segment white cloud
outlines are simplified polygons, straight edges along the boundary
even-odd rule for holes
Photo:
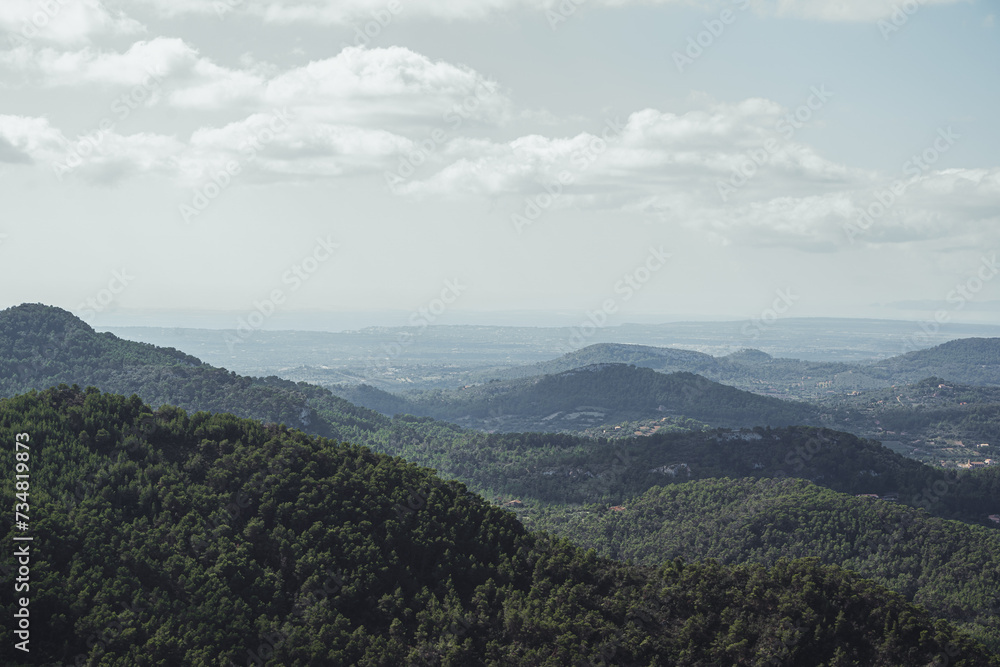
[[[94,83],[131,86],[147,82],[152,75],[157,78],[195,67],[198,62],[197,52],[180,39],[160,37],[152,40],[136,42],[125,53],[105,52],[88,47],[74,51],[62,51],[47,47],[38,49],[31,45],[20,46],[12,50],[0,52],[0,66],[20,73],[34,85],[49,86],[82,86]]]
[[[36,158],[54,154],[65,142],[60,132],[51,126],[47,119],[10,115],[0,115],[0,138],[5,146],[4,152],[8,157],[7,162],[33,162]]]
[[[89,42],[94,36],[109,35],[129,35],[144,32],[145,28],[142,24],[128,17],[121,11],[113,12],[96,0],[50,0],[46,3],[33,0],[4,0],[0,5],[0,30],[8,32],[9,38],[16,42],[38,40],[66,45]]]
[[[359,24],[380,18],[383,25],[399,18],[427,18],[451,20],[485,20],[501,13],[517,11],[543,12],[558,11],[561,4],[570,0],[269,0],[220,0],[213,2],[202,0],[139,0],[167,16],[190,13],[199,14],[219,14],[221,18],[233,12],[244,12],[274,23],[313,22],[329,24]],[[887,17],[903,4],[903,0],[735,0],[740,3],[747,1],[761,14],[829,21],[871,21]],[[583,9],[667,5],[701,6],[705,11],[715,12],[734,3],[718,0],[588,0],[573,5]],[[963,0],[919,0],[920,4],[952,4]]]
[[[222,108],[236,104],[251,104],[261,108],[293,106],[315,118],[366,125],[415,120],[445,122],[444,116],[450,112],[492,123],[499,123],[509,115],[510,101],[498,91],[498,87],[470,68],[435,61],[405,48],[369,49],[350,47],[335,56],[281,73],[227,70],[201,62],[196,69],[199,81],[179,88],[169,97],[175,106],[198,108]]]
[[[755,8],[765,13],[782,17],[786,16],[828,21],[875,21],[879,19],[891,17],[895,12],[903,12],[904,4],[912,12],[912,6],[935,5],[947,5],[966,0],[791,0],[752,0]]]
[[[345,125],[305,122],[287,109],[253,115],[247,119],[218,128],[205,128],[192,134],[188,151],[182,162],[182,169],[198,178],[208,172],[221,169],[227,161],[235,160],[255,173],[259,180],[309,180],[320,177],[346,175],[383,169],[392,157],[412,149],[413,144],[410,140],[384,130]]]
[[[463,125],[470,121],[496,125],[511,117],[511,103],[496,84],[470,68],[430,59],[403,47],[372,49],[348,47],[335,56],[285,71],[268,64],[245,60],[236,68],[224,67],[200,55],[198,51],[181,39],[161,37],[134,43],[126,52],[108,52],[87,47],[75,50],[60,50],[28,44],[0,53],[0,67],[18,73],[26,86],[83,86],[93,84],[131,86],[149,83],[151,78],[166,90],[164,97],[175,108],[230,111],[238,114],[277,107],[291,107],[316,121],[368,126],[397,125]]]
[[[649,109],[634,113],[625,122],[611,121],[604,131],[563,138],[528,136],[504,143],[459,138],[434,157],[425,175],[406,180],[396,188],[403,195],[448,197],[458,195],[506,197],[512,214],[520,214],[540,193],[560,191],[550,205],[554,208],[605,209],[638,212],[666,223],[701,229],[721,242],[751,245],[787,245],[813,251],[829,251],[849,243],[852,237],[844,230],[893,182],[891,176],[830,162],[810,147],[779,131],[786,110],[768,100],[750,99],[739,104],[715,106],[678,115]],[[888,243],[944,237],[961,229],[987,229],[1000,219],[1000,169],[930,171],[912,183],[875,225],[854,235],[855,243]],[[758,166],[750,159],[753,152],[760,158]],[[740,169],[750,178],[737,177]]]
[[[55,175],[75,174],[87,180],[107,182],[116,181],[126,176],[154,172],[170,175],[176,174],[177,159],[185,149],[182,143],[171,137],[150,133],[137,133],[125,136],[111,131],[93,133],[82,137],[68,138],[44,118],[4,115],[0,117],[0,144],[6,143],[13,146],[30,161],[38,164]]]
[[[589,188],[603,192],[611,200],[640,188],[674,186],[705,191],[718,199],[717,181],[728,179],[738,167],[749,160],[748,152],[771,142],[778,148],[761,171],[769,183],[811,183],[819,187],[858,178],[859,174],[823,159],[808,147],[789,140],[777,131],[785,110],[771,101],[752,99],[733,105],[720,105],[679,115],[650,109],[634,113],[627,120],[611,119],[601,131],[564,138],[529,136],[505,143],[458,139],[438,159],[452,161],[424,181],[415,181],[406,188],[410,192],[432,191],[441,194],[525,194],[554,182],[564,173],[570,175],[576,193],[583,194]]]

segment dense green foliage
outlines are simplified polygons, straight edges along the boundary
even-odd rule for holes
[[[956,461],[1000,459],[1000,388],[963,385],[932,377],[915,384],[868,392],[855,396],[839,397],[828,402],[838,413],[843,415],[856,427],[866,428],[871,434],[888,440],[895,439],[910,444],[927,459],[945,458]],[[926,446],[928,442],[938,443],[934,448]],[[978,447],[988,443],[991,447]]]
[[[747,350],[720,357],[684,350],[636,345],[612,344],[595,344],[551,361],[508,369],[492,369],[481,373],[483,381],[489,378],[514,379],[558,373],[590,365],[613,363],[631,364],[664,373],[685,372],[695,373],[713,381],[750,391],[773,393],[793,398],[812,399],[859,390],[873,390],[896,384],[914,383],[933,376],[964,384],[1000,386],[1000,339],[969,338],[952,341],[924,350],[919,350],[875,362],[865,363],[823,362],[776,358],[757,350]]]
[[[716,426],[782,426],[792,424],[819,423],[819,411],[811,405],[762,396],[716,383],[686,371],[667,375],[649,369],[621,364],[602,364],[529,379],[489,383],[456,391],[433,390],[410,396],[407,412],[449,420],[465,425],[483,425],[501,431],[552,430],[581,430],[587,426],[580,416],[591,415],[602,423],[614,423],[658,416],[687,417]],[[559,417],[569,414],[569,423]]]
[[[137,399],[63,387],[0,401],[0,440],[13,449],[15,433],[30,434],[32,562],[30,586],[31,654],[15,653],[10,622],[0,625],[0,659],[4,664],[185,665],[269,664],[622,665],[929,665],[999,665],[1000,661],[949,625],[871,582],[811,560],[782,561],[773,568],[670,562],[651,570],[609,561],[564,542],[529,533],[512,516],[422,468],[357,447],[227,415],[193,414],[168,406],[154,411]],[[5,483],[1,502],[12,508],[15,490]],[[9,581],[13,571],[10,549],[0,560]],[[13,617],[13,602],[4,597],[4,617]],[[12,525],[3,537],[11,545]]]
[[[178,352],[98,334],[72,315],[56,308],[28,305],[0,312],[0,343],[7,369],[28,363],[25,377],[0,375],[3,393],[47,388],[60,379],[128,395],[134,393],[150,405],[176,405],[190,411],[227,412],[268,422],[289,424],[315,434],[370,447],[440,471],[462,481],[478,492],[558,502],[617,502],[666,482],[726,476],[794,476],[846,493],[899,492],[904,502],[929,505],[930,510],[943,516],[974,521],[995,510],[991,499],[1000,497],[1000,469],[952,478],[948,474],[907,460],[877,445],[842,433],[794,428],[748,432],[668,433],[614,442],[554,434],[483,434],[429,418],[401,416],[393,419],[351,404],[320,387],[273,378],[248,378],[203,364]],[[707,395],[731,389],[691,378],[680,386],[693,390],[704,386]],[[934,483],[947,484],[952,491],[940,498],[933,491]],[[608,370],[632,377],[635,370],[618,366]]]
[[[943,377],[954,382],[977,385],[1000,385],[1000,338],[966,338],[948,342],[925,350],[917,350],[873,364],[865,370],[869,375],[897,383],[904,378],[909,383],[931,376]]]
[[[540,509],[521,516],[529,527],[549,530],[608,557],[654,565],[679,557],[689,560],[712,558],[727,563],[755,562],[771,566],[783,558],[818,557],[822,562],[844,566],[899,592],[938,615],[965,625],[1000,650],[1000,530],[943,520],[893,502],[842,495],[801,480],[745,479],[703,480],[652,489],[613,511],[606,506]]]

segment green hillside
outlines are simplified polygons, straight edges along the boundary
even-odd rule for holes
[[[623,363],[651,369],[663,373],[692,372],[719,383],[758,393],[808,400],[858,391],[876,390],[894,385],[915,383],[932,376],[963,384],[1000,387],[1000,338],[968,338],[955,340],[927,349],[914,351],[875,362],[861,363],[821,362],[776,358],[757,350],[745,350],[722,357],[716,357],[692,351],[672,348],[616,344],[595,344],[544,363],[481,372],[473,377],[483,383],[492,378],[511,379],[557,373],[597,364]]]
[[[842,495],[802,480],[748,479],[702,480],[651,489],[613,512],[606,506],[541,510],[528,515],[525,522],[531,527],[550,530],[604,556],[654,565],[680,557],[686,560],[717,559],[724,563],[757,563],[771,566],[784,558],[816,557],[825,563],[843,566],[901,593],[934,614],[961,624],[1000,649],[1000,530],[943,520],[893,502]]]
[[[311,433],[366,446],[429,467],[462,481],[477,491],[507,498],[523,497],[556,502],[620,501],[666,482],[703,478],[783,475],[804,478],[836,490],[853,493],[896,491],[909,503],[926,504],[933,513],[974,522],[993,512],[991,498],[1000,497],[997,470],[958,476],[911,462],[877,445],[839,432],[794,428],[742,432],[666,433],[614,442],[549,433],[483,434],[429,418],[405,416],[392,419],[348,402],[319,387],[272,378],[248,378],[206,365],[181,353],[99,334],[64,310],[28,304],[0,312],[0,387],[5,395],[67,382],[138,397],[151,405],[176,405],[190,411],[227,412],[273,424],[287,424]],[[673,396],[692,409],[709,400],[743,417],[761,407],[795,411],[797,405],[746,394],[690,376],[673,378],[641,369],[614,366],[556,377],[532,395],[536,401],[560,400],[544,396],[578,388],[602,392],[597,376],[624,383],[605,396],[620,401],[630,381],[647,382],[651,391],[677,390]],[[948,494],[934,493],[934,484],[947,484]]]
[[[970,461],[1000,460],[1000,387],[965,385],[933,377],[911,385],[904,385],[831,400],[826,405],[849,420],[850,430],[879,439],[898,442],[897,449],[906,455],[916,459],[937,463],[941,460],[963,463]]]
[[[941,377],[953,382],[976,385],[1000,386],[1000,338],[968,338],[951,341],[928,349],[914,351],[873,364],[866,370],[870,375],[897,383],[912,382],[932,376]]]
[[[456,391],[430,391],[410,396],[408,408],[412,413],[450,420],[465,426],[510,432],[534,430],[579,431],[596,424],[621,422],[654,417],[688,417],[715,426],[781,426],[806,423],[819,424],[820,412],[810,405],[761,396],[716,383],[688,372],[667,374],[624,364],[601,364],[528,379],[489,383]]]
[[[30,654],[15,650],[12,623],[0,624],[0,659],[4,664],[187,665],[263,664],[270,665],[554,665],[577,664],[664,665],[758,664],[891,666],[942,663],[967,666],[1000,665],[982,646],[893,593],[841,569],[806,560],[782,561],[773,568],[670,562],[654,569],[611,562],[567,543],[528,533],[512,516],[426,470],[364,449],[227,415],[189,414],[168,406],[154,412],[135,398],[62,388],[0,401],[0,439],[12,448],[18,433],[30,479],[30,529],[7,527],[5,540],[30,533]],[[15,574],[12,548],[0,560],[9,580]],[[9,620],[24,605],[5,596],[4,613]],[[13,508],[14,486],[6,484],[1,499]]]

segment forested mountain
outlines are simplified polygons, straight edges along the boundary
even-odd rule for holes
[[[1000,338],[968,338],[951,341],[925,350],[919,350],[875,362],[861,363],[820,362],[775,358],[758,350],[746,350],[721,357],[685,350],[634,345],[595,344],[545,363],[480,372],[475,376],[481,383],[493,379],[513,379],[561,372],[595,364],[624,363],[651,369],[663,373],[692,372],[714,381],[749,391],[802,399],[810,399],[918,382],[932,376],[963,384],[1000,386]]]
[[[109,333],[98,334],[88,325],[67,311],[38,304],[26,304],[0,312],[0,396],[10,396],[33,389],[42,389],[62,383],[95,386],[103,390],[128,395],[135,393],[152,405],[171,404],[191,410],[222,412],[301,427],[322,435],[332,435],[330,420],[317,416],[316,407],[340,418],[382,421],[381,416],[354,406],[317,387],[275,378],[249,378],[204,364],[199,360],[176,350],[123,340]]]
[[[715,370],[718,365],[718,360],[710,355],[688,350],[640,345],[603,343],[597,343],[574,351],[552,360],[534,364],[481,372],[483,378],[493,378],[506,380],[556,374],[583,367],[604,364],[624,364],[653,369],[662,372],[686,372],[701,374]]]
[[[622,502],[657,486],[711,478],[800,478],[845,494],[897,494],[901,503],[926,509],[934,515],[986,525],[988,515],[1000,511],[1000,467],[969,471],[952,471],[930,467],[898,455],[878,444],[844,433],[822,429],[796,428],[659,434],[609,443],[597,439],[590,444],[575,437],[526,434],[487,437],[486,446],[449,455],[460,476],[506,497],[557,503]]]
[[[47,388],[60,381],[96,386],[102,390],[132,394],[153,405],[176,404],[190,411],[230,412],[270,423],[284,423],[313,433],[365,446],[437,469],[444,475],[459,479],[477,491],[507,498],[519,497],[554,502],[617,502],[665,482],[728,476],[732,477],[785,475],[804,478],[836,490],[852,493],[898,492],[910,504],[936,483],[947,484],[954,490],[929,507],[936,514],[975,522],[996,511],[990,498],[1000,497],[1000,468],[962,475],[936,470],[896,455],[877,444],[832,431],[798,428],[738,432],[660,433],[648,438],[632,438],[610,445],[608,441],[555,434],[483,434],[428,418],[404,416],[392,419],[344,401],[323,388],[272,378],[247,378],[202,364],[183,354],[96,333],[66,311],[29,304],[0,313],[0,382],[5,393]],[[693,379],[686,387],[708,387],[711,393],[719,390],[718,386]]]
[[[933,377],[918,383],[831,399],[824,403],[848,422],[850,430],[887,441],[898,441],[903,453],[910,457],[936,462],[944,458],[962,462],[1000,459],[1000,387],[965,385]]]
[[[606,505],[569,508],[542,508],[522,516],[529,527],[550,530],[604,556],[653,565],[680,557],[686,560],[717,559],[724,563],[757,563],[771,566],[782,558],[817,557],[824,563],[840,565],[901,593],[934,614],[958,622],[1000,650],[1000,531],[943,520],[897,503],[836,493],[802,480],[748,479],[701,480],[655,488],[613,510]]]
[[[349,395],[357,400],[374,399],[367,406],[381,405],[393,409],[403,407],[412,414],[447,420],[467,427],[508,432],[540,431],[577,432],[598,424],[609,424],[640,419],[671,417],[691,418],[713,426],[782,426],[794,424],[820,424],[820,411],[811,405],[761,396],[716,383],[688,372],[679,372],[667,375],[648,369],[622,364],[601,364],[528,379],[491,382],[484,385],[449,391],[437,390],[410,395],[405,406],[395,405],[380,392],[369,390],[367,397],[356,390]]]
[[[867,370],[870,375],[890,381],[894,384],[913,382],[932,376],[941,377],[953,382],[975,385],[1000,386],[1000,338],[966,338],[948,342],[931,348],[911,352],[872,364]]]
[[[30,476],[30,528],[6,527],[5,540],[30,534],[30,653],[17,652],[11,623],[0,624],[0,658],[4,664],[275,665],[359,664],[546,665],[583,664],[652,665],[781,664],[792,665],[999,665],[998,658],[950,625],[870,581],[812,560],[782,561],[772,568],[669,561],[651,569],[623,564],[525,530],[514,517],[425,469],[362,448],[226,415],[192,414],[169,406],[154,411],[137,399],[63,387],[0,401],[0,439],[13,449],[17,434]],[[13,548],[0,558],[8,582],[14,576]],[[24,605],[5,596],[4,613],[9,620]],[[2,503],[14,507],[14,486],[3,485]]]

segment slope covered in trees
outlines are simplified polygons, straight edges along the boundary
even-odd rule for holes
[[[273,378],[248,378],[209,366],[178,352],[98,334],[65,310],[30,304],[0,312],[0,388],[5,395],[29,389],[44,389],[62,380],[125,394],[134,394],[151,405],[174,404],[191,411],[229,412],[270,423],[284,423],[316,434],[365,446],[433,468],[450,477],[460,479],[478,492],[559,502],[619,501],[663,483],[722,476],[789,476],[807,478],[823,486],[850,493],[899,492],[906,503],[929,503],[931,512],[975,522],[996,510],[989,499],[1000,497],[1000,470],[956,476],[909,461],[876,444],[841,433],[795,428],[741,432],[667,433],[615,442],[556,434],[482,434],[428,418],[403,416],[392,419],[342,400],[320,387]],[[712,392],[733,390],[697,380],[679,386]],[[933,485],[947,484],[952,491],[939,499]]]
[[[855,396],[839,397],[828,402],[832,409],[850,420],[853,431],[864,430],[868,436],[899,441],[903,447],[913,448],[906,454],[914,458],[936,461],[945,458],[964,463],[969,460],[1000,459],[1000,387],[964,385],[933,377],[914,384],[867,392]]]
[[[1000,649],[1000,531],[934,518],[921,511],[882,500],[842,495],[802,480],[748,479],[701,480],[652,489],[613,511],[606,506],[544,509],[531,513],[525,523],[531,527],[550,530],[604,556],[653,565],[679,557],[689,560],[717,559],[724,563],[758,563],[771,566],[783,558],[817,557],[824,563],[841,565],[901,593],[937,615],[964,625]]]
[[[951,341],[928,349],[914,351],[879,361],[865,363],[819,362],[794,359],[775,358],[758,350],[747,350],[720,357],[679,349],[636,345],[595,344],[544,363],[481,372],[477,377],[484,382],[491,378],[510,379],[558,373],[591,365],[614,363],[626,363],[663,373],[692,372],[717,382],[749,391],[778,394],[789,397],[808,400],[837,394],[878,389],[893,385],[915,383],[932,376],[963,384],[1000,387],[1000,338],[970,338]]]
[[[192,414],[168,406],[154,411],[137,399],[63,387],[0,401],[0,441],[13,446],[16,434],[28,434],[32,549],[30,590],[31,654],[15,652],[11,623],[0,624],[0,660],[5,664],[207,665],[228,663],[282,665],[351,664],[557,665],[568,664],[671,665],[757,664],[890,666],[941,663],[970,667],[1000,664],[981,645],[897,595],[845,571],[808,560],[782,561],[772,568],[672,561],[652,569],[612,562],[564,542],[527,532],[512,516],[425,469],[357,447],[226,415]],[[11,550],[5,550],[0,567],[8,579],[14,575]],[[2,502],[12,508],[14,488],[3,485]],[[15,603],[4,597],[4,616],[13,618]],[[12,545],[14,525],[3,536]]]
[[[914,351],[878,362],[870,366],[867,371],[870,375],[888,380],[894,383],[913,382],[932,376],[943,377],[950,381],[966,384],[1000,386],[1000,338],[967,338],[952,341],[927,349]]]
[[[450,420],[463,425],[506,431],[553,430],[581,430],[594,423],[612,423],[660,416],[692,418],[715,426],[783,426],[791,424],[820,423],[820,412],[811,405],[762,396],[716,383],[688,372],[667,374],[624,364],[603,364],[579,368],[552,375],[505,382],[495,382],[455,391],[427,391],[410,397],[408,409],[412,413]]]

